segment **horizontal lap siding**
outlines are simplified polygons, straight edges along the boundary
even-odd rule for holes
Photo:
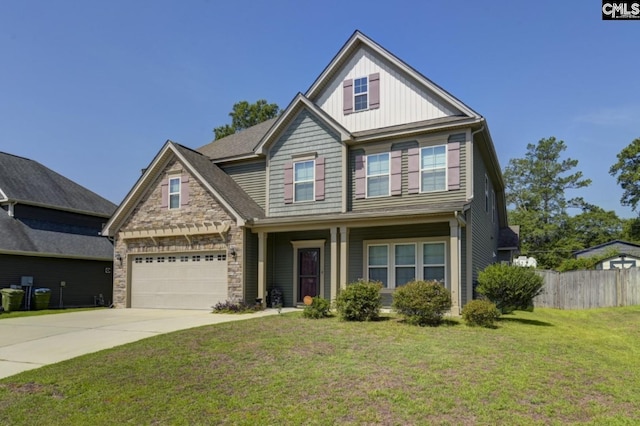
[[[65,281],[66,285],[63,291],[63,307],[86,306],[94,306],[94,296],[103,295],[105,303],[109,303],[113,300],[112,293],[113,286],[112,281],[113,277],[112,273],[105,273],[105,268],[109,268],[113,271],[113,261],[100,261],[22,256],[5,255],[0,255],[0,288],[6,288],[12,285],[20,285],[22,276],[33,276],[33,288],[51,288],[50,308],[60,308],[60,282]]]
[[[492,222],[492,211],[491,202],[490,200],[489,211],[485,211],[485,181],[486,167],[481,155],[478,147],[474,143],[474,198],[469,212],[472,229],[472,254],[473,258],[472,263],[472,278],[474,289],[476,285],[478,272],[482,270],[487,266],[497,261],[497,257],[493,257],[494,252],[497,256],[498,225]],[[489,192],[491,198],[492,194],[490,186]]]
[[[456,190],[427,193],[408,194],[408,149],[419,146],[416,141],[392,144],[388,144],[388,150],[402,150],[402,194],[399,196],[389,196],[361,199],[355,199],[356,190],[355,173],[355,160],[357,155],[367,155],[366,149],[355,149],[350,151],[349,158],[350,181],[349,206],[350,210],[355,211],[383,208],[391,208],[401,206],[413,206],[418,204],[422,204],[426,205],[430,204],[447,203],[465,200],[466,196],[467,172],[466,155],[467,143],[460,144],[460,189]],[[465,135],[461,134],[462,142],[465,140]],[[381,152],[376,149],[376,153]],[[450,137],[449,141],[453,141]]]
[[[266,178],[266,171],[265,160],[258,162],[251,162],[227,165],[220,165],[221,169],[227,173],[260,207],[265,208]]]

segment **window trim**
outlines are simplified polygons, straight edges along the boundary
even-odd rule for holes
[[[298,161],[293,162],[292,176],[293,180],[292,184],[293,196],[293,203],[306,203],[315,201],[316,197],[316,158],[312,159],[306,159]],[[296,166],[305,163],[312,163],[312,178],[310,179],[299,181],[296,180]],[[312,195],[310,199],[306,200],[298,200],[296,196],[297,195],[296,188],[297,185],[304,183],[312,183]]]
[[[180,209],[181,205],[181,193],[182,181],[181,176],[177,176],[173,177],[169,177],[168,180],[167,196],[168,202],[168,209],[173,210]],[[171,188],[173,180],[178,182],[177,188],[177,192],[172,192]],[[177,196],[177,207],[172,207],[172,196]]]
[[[391,156],[390,152],[378,152],[380,153],[365,154],[364,157],[365,178],[364,182],[365,186],[365,198],[374,198],[387,197],[391,195]],[[369,175],[369,158],[375,156],[380,156],[385,154],[387,157],[387,174],[379,174]],[[382,176],[387,176],[387,193],[380,195],[369,195],[369,178],[374,177],[380,177]]]
[[[446,192],[448,189],[448,148],[446,143],[434,145],[424,146],[419,147],[419,193],[427,193]],[[443,166],[439,167],[433,167],[425,168],[423,165],[423,151],[427,149],[435,150],[440,147],[444,148],[444,155],[445,161]],[[440,170],[444,171],[444,184],[442,189],[424,190],[423,185],[423,174],[428,171],[433,172],[439,171]]]
[[[370,105],[370,80],[368,75],[363,77],[358,77],[353,79],[353,87],[352,91],[353,101],[353,113],[357,112],[364,111],[368,110]],[[366,89],[364,92],[356,93],[356,82],[359,80],[366,80]],[[363,95],[366,99],[366,107],[358,109],[356,101],[357,97],[362,97]]]
[[[424,279],[424,270],[425,266],[444,266],[444,287],[451,291],[449,257],[449,243],[445,236],[440,237],[408,238],[395,239],[363,240],[363,276],[369,281],[369,247],[385,245],[388,247],[387,252],[387,287],[383,287],[382,292],[394,292],[398,287],[395,282],[395,273],[396,269],[395,256],[395,246],[400,245],[415,244],[416,248],[415,257],[415,279],[420,280]],[[444,247],[444,265],[438,264],[424,264],[424,244],[442,244]],[[402,267],[405,265],[397,265]]]

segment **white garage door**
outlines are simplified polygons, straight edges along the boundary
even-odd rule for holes
[[[144,255],[134,256],[132,263],[131,284],[131,307],[136,308],[204,309],[209,309],[218,302],[227,300],[227,267],[226,254],[222,252],[209,252],[193,254],[182,253],[155,255]]]

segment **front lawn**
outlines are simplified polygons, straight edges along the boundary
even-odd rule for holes
[[[503,317],[496,329],[470,328],[455,320],[437,328],[409,326],[392,317],[369,323],[345,323],[336,319],[306,320],[297,313],[215,325],[159,336],[0,380],[0,411],[3,424],[87,425],[104,424],[238,424],[257,425],[280,424],[446,424],[457,425],[494,424],[639,424],[640,416],[640,307],[582,311],[538,310]]]

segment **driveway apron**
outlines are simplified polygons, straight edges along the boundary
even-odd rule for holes
[[[16,318],[0,319],[0,379],[28,370],[132,342],[157,335],[201,326],[260,317],[277,314],[277,310],[267,310],[252,314],[213,314],[209,311],[197,310],[131,309],[97,309],[95,310]],[[283,309],[284,313],[294,309]]]

